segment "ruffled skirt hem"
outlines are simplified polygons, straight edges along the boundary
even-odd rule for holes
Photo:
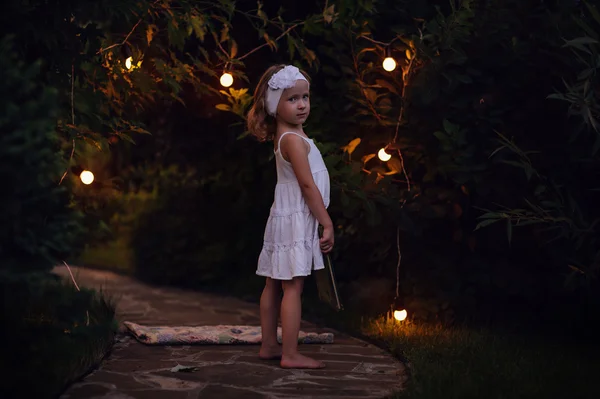
[[[291,275],[287,275],[283,276],[279,275],[274,275],[271,273],[264,271],[258,270],[256,271],[256,275],[264,277],[268,277],[273,279],[276,280],[287,280],[285,281],[291,280],[296,277],[306,277],[311,275],[313,270],[320,270],[324,269],[324,266],[321,267],[308,270],[308,272],[304,273],[295,273]]]

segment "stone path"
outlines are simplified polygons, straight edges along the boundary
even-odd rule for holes
[[[112,352],[98,369],[79,382],[74,384],[62,395],[60,399],[97,398],[128,399],[135,398],[153,399],[238,398],[254,399],[263,398],[388,398],[402,388],[405,377],[404,366],[389,354],[372,345],[329,329],[319,329],[303,321],[302,326],[303,331],[334,332],[336,343],[327,345],[309,344],[300,346],[301,351],[326,362],[327,368],[320,370],[283,370],[276,361],[262,361],[257,357],[258,345],[248,345],[147,346],[138,342],[122,329]],[[148,325],[208,325],[227,324],[260,325],[258,305],[232,298],[170,288],[156,288],[110,272],[71,267],[79,286],[101,288],[116,300],[119,320]],[[177,364],[196,367],[193,372],[170,372]],[[70,279],[66,266],[56,267],[55,272]]]

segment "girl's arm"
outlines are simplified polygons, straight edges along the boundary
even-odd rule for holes
[[[333,223],[325,207],[321,193],[314,182],[308,159],[308,149],[305,140],[295,135],[286,135],[281,143],[281,149],[282,155],[287,155],[287,158],[291,164],[296,176],[304,198],[309,208],[318,221],[325,229],[330,230],[333,228]]]

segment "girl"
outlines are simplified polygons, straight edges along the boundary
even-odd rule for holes
[[[279,359],[282,368],[324,368],[323,362],[298,354],[298,337],[301,319],[301,297],[305,276],[310,275],[313,264],[315,270],[324,269],[323,254],[332,251],[334,240],[333,224],[327,210],[329,203],[330,188],[329,175],[319,150],[303,131],[303,125],[310,113],[309,82],[306,73],[293,66],[277,65],[269,68],[260,80],[254,95],[254,103],[248,115],[248,130],[261,141],[273,140],[277,172],[277,183],[273,202],[265,230],[263,247],[258,260],[257,274],[267,278],[260,302],[262,341],[259,356],[264,359]],[[277,343],[277,317],[280,310],[282,334],[282,349]],[[318,234],[319,223],[323,226],[322,239]]]

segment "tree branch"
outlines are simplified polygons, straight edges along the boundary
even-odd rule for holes
[[[215,42],[221,51],[227,56],[229,56],[229,54],[222,46],[217,36],[216,32],[215,32],[211,30],[212,35],[215,41]]]
[[[124,45],[140,23],[142,22],[143,18],[140,18],[130,31],[122,42],[118,43],[116,43],[105,48],[101,48],[96,54],[100,54],[112,48]]]
[[[363,86],[364,83],[361,75],[359,69],[357,56],[352,41],[350,43],[353,61],[354,70],[356,74],[358,86],[361,93],[364,97],[369,108],[378,121],[382,120],[380,116],[375,108],[375,106],[368,97],[365,90]]]
[[[72,63],[71,82],[71,105],[72,121],[72,125],[76,124],[75,123],[74,114],[74,63]],[[58,184],[59,186],[62,182],[67,175],[69,169],[70,163],[73,157],[75,149],[75,138],[73,138],[72,141],[72,148],[71,152],[67,166],[67,168],[63,174]]]
[[[239,62],[240,61],[245,58],[262,48],[269,45],[267,44],[269,43],[265,43],[261,45],[241,56],[236,58]],[[273,41],[278,41],[292,30],[299,26],[303,25],[305,23],[303,22],[299,23],[297,23],[293,25],[286,30]]]
[[[137,27],[141,22],[142,22],[143,18],[142,16],[132,28],[123,41],[119,43],[116,43],[105,48],[100,48],[100,50],[96,54],[100,54],[106,51],[115,47],[121,46],[125,44],[133,33]],[[160,0],[157,0],[152,3],[151,8],[155,6]],[[150,9],[146,11],[149,13]]]
[[[394,41],[398,40],[398,37],[395,38],[389,42],[385,43],[385,42],[378,41],[367,36],[363,34],[364,35],[359,35],[358,38],[363,38],[373,43],[382,45],[383,46],[390,46]]]
[[[410,61],[405,74],[403,77],[403,85],[401,95],[401,105],[399,115],[397,121],[395,133],[394,137],[392,142],[395,143],[398,135],[399,130],[399,126],[403,118],[405,107],[405,93],[409,82],[409,78],[412,71],[413,60],[414,61],[416,57],[416,51]]]

